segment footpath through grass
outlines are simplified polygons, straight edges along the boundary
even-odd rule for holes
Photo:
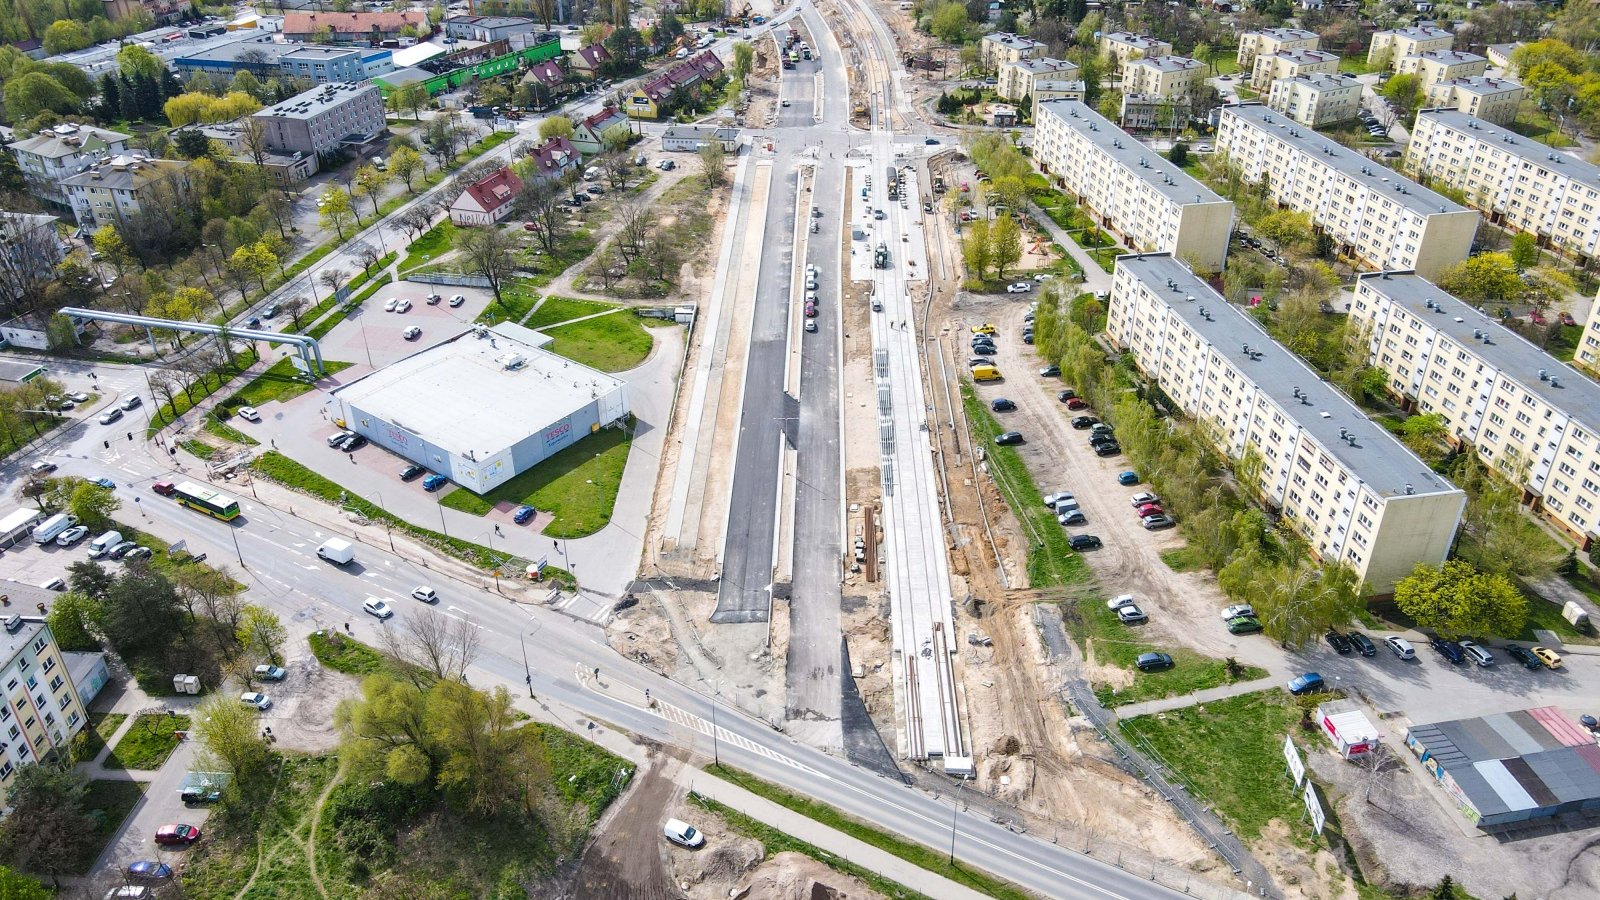
[[[1060,526],[1052,512],[1042,505],[1042,495],[1016,448],[1012,446],[994,446],[993,437],[1003,431],[967,380],[961,382],[961,394],[975,442],[984,449],[989,469],[1013,513],[1021,523],[1029,542],[1027,553],[1027,570],[1031,587],[1060,586],[1088,582],[1092,577],[1081,555],[1069,548],[1067,531]]]
[[[551,538],[577,538],[599,532],[610,520],[631,444],[631,431],[613,427],[588,436],[483,495],[458,487],[439,500],[444,506],[476,515],[486,515],[499,504],[528,504],[543,512],[550,512],[555,519],[542,532]]]
[[[721,818],[729,829],[762,843],[764,852],[763,860],[779,853],[794,852],[807,856],[837,871],[861,880],[869,889],[887,897],[900,898],[904,900],[932,900],[927,896],[776,829],[707,797],[691,792],[688,800]]]
[[[158,770],[180,743],[176,732],[187,732],[191,724],[188,716],[176,714],[148,713],[139,715],[107,757],[105,763],[106,769],[118,769],[148,771]]]
[[[985,895],[1003,900],[1031,900],[1032,895],[996,877],[959,863],[951,864],[946,853],[902,839],[856,819],[828,805],[797,795],[736,768],[713,764],[706,771],[782,806],[918,866]]]
[[[536,329],[616,309],[613,305],[594,301],[563,297],[549,297],[523,324],[527,327]]]
[[[547,348],[552,352],[604,372],[612,373],[626,371],[640,365],[649,355],[654,340],[639,322],[637,315],[626,309],[618,312],[546,329],[545,333],[555,341]]]
[[[1268,672],[1257,667],[1235,664],[1231,670],[1227,662],[1184,648],[1173,648],[1145,642],[1140,626],[1124,626],[1100,596],[1061,605],[1065,625],[1069,632],[1097,662],[1134,672],[1134,682],[1119,689],[1103,683],[1093,685],[1100,704],[1109,707],[1191,693],[1225,684],[1265,677]],[[1134,662],[1140,654],[1152,651],[1166,651],[1174,661],[1173,667],[1162,671],[1138,672]]]
[[[79,732],[72,741],[72,758],[79,762],[93,761],[105,747],[116,731],[127,718],[127,714],[119,713],[90,713],[88,727]]]

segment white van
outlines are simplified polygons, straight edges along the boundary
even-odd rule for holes
[[[598,167],[591,166],[584,171],[583,180],[588,181],[595,181],[601,173]]]
[[[704,836],[695,828],[691,825],[678,819],[669,819],[665,824],[663,830],[664,837],[671,842],[684,847],[693,849],[702,846],[705,842]]]
[[[123,540],[123,536],[117,530],[110,530],[97,537],[90,543],[88,554],[90,558],[98,558],[104,555]]]
[[[32,533],[34,541],[39,544],[46,544],[53,540],[65,531],[78,523],[77,516],[65,513],[58,513],[46,519],[36,527]]]

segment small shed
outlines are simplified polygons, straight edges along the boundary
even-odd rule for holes
[[[0,522],[0,548],[9,548],[30,534],[34,525],[44,516],[39,509],[24,507],[7,514]]]
[[[1338,701],[1318,706],[1317,719],[1320,728],[1344,759],[1349,760],[1372,751],[1381,740],[1382,734],[1352,701]]]

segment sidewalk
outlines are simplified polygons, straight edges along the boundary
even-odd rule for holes
[[[1270,677],[1233,683],[1186,694],[1110,708],[1110,712],[1118,719],[1126,719],[1148,714],[1208,703],[1214,701],[1267,689],[1281,683],[1275,678]]]
[[[1112,283],[1112,276],[1104,271],[1096,261],[1085,251],[1031,199],[1029,205],[1036,222],[1049,234],[1054,242],[1062,246],[1083,271],[1085,289],[1091,291],[1109,291]]]

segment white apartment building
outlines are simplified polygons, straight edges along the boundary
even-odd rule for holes
[[[1122,88],[1125,93],[1137,93],[1157,96],[1169,100],[1186,100],[1193,96],[1198,86],[1203,84],[1207,66],[1198,60],[1171,55],[1157,57],[1149,57],[1132,61],[1126,66]]]
[[[1271,199],[1281,206],[1310,213],[1314,226],[1334,238],[1341,252],[1377,269],[1413,269],[1429,277],[1467,257],[1480,219],[1476,213],[1259,104],[1229,105],[1222,108],[1215,147],[1237,165],[1246,181],[1266,182]]]
[[[1320,50],[1287,50],[1274,53],[1258,55],[1251,70],[1251,85],[1258,91],[1266,92],[1272,83],[1279,79],[1315,74],[1334,74],[1338,72],[1339,58],[1336,54]]]
[[[183,160],[148,159],[141,157],[117,156],[64,180],[62,185],[78,224],[93,229],[109,224],[124,226],[137,215],[146,204],[170,204],[189,191],[187,169],[191,163]]]
[[[1448,557],[1467,498],[1290,351],[1274,341],[1246,311],[1231,304],[1169,254],[1119,257],[1109,301],[1107,332],[1111,339],[1134,354],[1141,369],[1189,416],[1205,424],[1221,452],[1236,460],[1249,452],[1261,463],[1254,490],[1302,536],[1321,560],[1346,564],[1359,573],[1365,594],[1386,594],[1419,563],[1438,566]]]
[[[1176,253],[1203,271],[1221,271],[1234,221],[1234,206],[1080,101],[1056,100],[1040,104],[1035,123],[1034,157],[1042,168],[1092,211],[1097,221],[1118,234],[1128,247]]]
[[[1399,74],[1417,74],[1420,89],[1426,92],[1433,86],[1444,81],[1482,76],[1487,71],[1488,59],[1475,54],[1451,50],[1426,52],[1402,58],[1397,67]]]
[[[1267,101],[1268,107],[1309,128],[1319,128],[1329,124],[1355,118],[1360,108],[1363,86],[1357,78],[1351,75],[1337,73],[1331,74],[1320,73],[1279,79],[1272,82]]]
[[[96,163],[127,151],[129,135],[85,125],[64,123],[25,139],[7,145],[16,158],[30,193],[47,202],[67,205],[69,200],[60,182]]]
[[[1163,56],[1171,53],[1173,48],[1170,43],[1147,36],[1138,35],[1128,32],[1112,32],[1101,35],[1099,46],[1101,54],[1110,57],[1114,62],[1114,68],[1117,74],[1122,75],[1129,60]]]
[[[1421,110],[1414,123],[1404,161],[1405,171],[1435,179],[1465,193],[1467,202],[1487,213],[1492,223],[1534,234],[1541,242],[1588,261],[1600,253],[1600,169],[1578,157],[1564,154],[1534,140],[1454,110]]]
[[[1319,49],[1319,36],[1314,32],[1291,28],[1267,28],[1262,30],[1246,32],[1241,35],[1236,59],[1240,71],[1252,70],[1256,56],[1290,50],[1310,50]]]
[[[1483,460],[1525,490],[1529,503],[1585,549],[1600,530],[1600,386],[1482,313],[1413,273],[1378,273],[1358,277],[1350,320],[1369,329],[1368,360],[1389,374],[1389,389],[1414,404],[1417,411],[1440,414],[1458,443],[1474,448]]]
[[[1438,81],[1426,90],[1426,106],[1434,108],[1450,108],[1465,114],[1494,124],[1508,126],[1513,123],[1525,93],[1523,86],[1509,79],[1475,76]]]
[[[1393,69],[1401,59],[1430,51],[1449,50],[1453,48],[1453,34],[1447,30],[1433,26],[1412,26],[1404,28],[1377,32],[1372,36],[1367,63],[1375,65],[1381,64],[1386,68]]]
[[[1034,79],[1031,93],[1032,103],[1030,115],[1032,121],[1037,122],[1041,104],[1054,100],[1072,100],[1083,102],[1086,94],[1085,81],[1055,76],[1041,76]]]
[[[1574,364],[1600,377],[1600,295],[1591,307],[1574,358]]]
[[[984,36],[980,44],[982,66],[989,71],[997,71],[1002,65],[1042,55],[1047,45],[1015,34],[996,32]]]
[[[1000,65],[998,69],[996,91],[1001,100],[1017,102],[1034,95],[1035,81],[1058,79],[1071,81],[1077,79],[1078,66],[1072,62],[1045,57],[1034,59],[1021,59]]]
[[[87,714],[69,669],[68,660],[59,649],[43,616],[7,616],[0,637],[0,683],[5,687],[0,709],[0,793],[9,788],[19,767],[34,763],[58,749],[64,754],[73,737],[87,724]]]

